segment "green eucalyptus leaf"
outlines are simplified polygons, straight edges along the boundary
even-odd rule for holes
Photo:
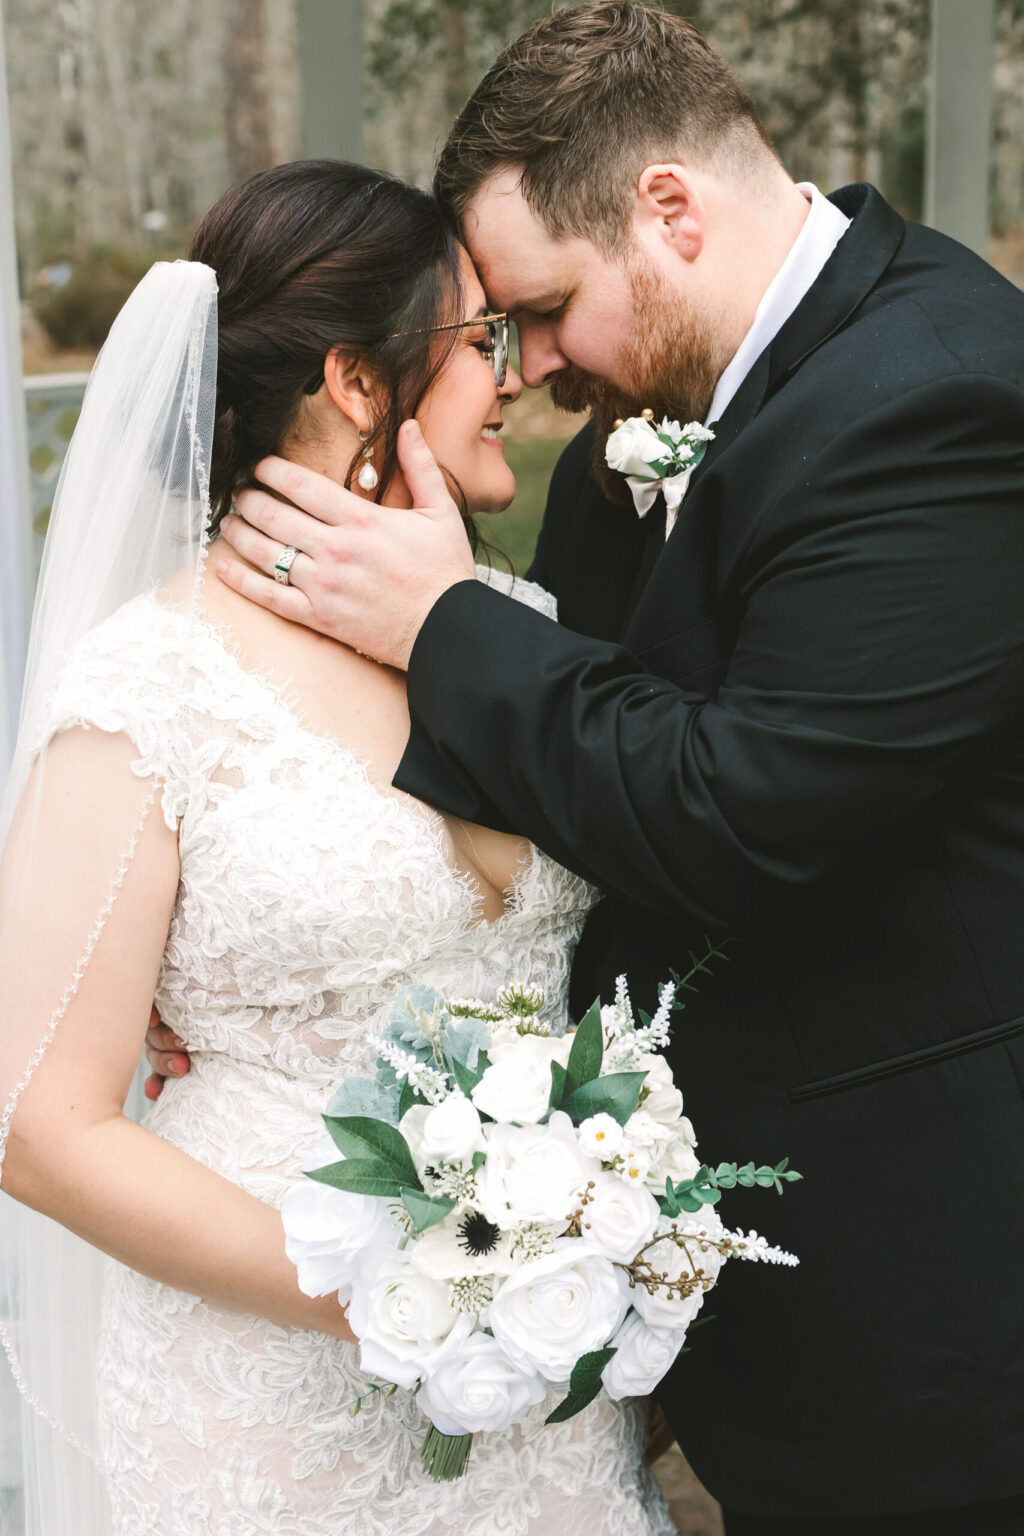
[[[549,1109],[553,1111],[560,1107],[566,1094],[567,1071],[558,1061],[551,1061],[551,1068],[552,1083],[549,1098]]]
[[[429,1197],[414,1188],[402,1187],[400,1196],[401,1201],[412,1220],[415,1231],[419,1234],[441,1221],[454,1209],[457,1202],[450,1197]]]
[[[579,1413],[589,1405],[599,1393],[601,1386],[599,1381],[597,1385],[593,1390],[583,1393],[576,1393],[570,1392],[545,1420],[545,1424],[555,1424],[565,1422]]]
[[[597,1078],[583,1084],[565,1099],[561,1106],[576,1126],[596,1114],[606,1113],[623,1126],[636,1108],[646,1074],[642,1073],[617,1073]]]
[[[333,1140],[346,1158],[373,1159],[385,1165],[400,1185],[405,1184],[415,1189],[422,1189],[408,1145],[397,1128],[380,1121],[364,1117],[338,1117],[326,1115],[324,1122]]]
[[[476,1065],[472,1068],[457,1060],[452,1063],[453,1073],[457,1086],[467,1097],[471,1097],[473,1090],[491,1064],[488,1054],[480,1048],[476,1054]]]
[[[470,1097],[482,1074],[479,1070],[472,1069],[456,1058],[451,1064],[452,1074],[458,1088],[465,1096]]]
[[[385,1086],[373,1078],[351,1077],[344,1080],[335,1091],[328,1105],[328,1113],[337,1116],[359,1116],[381,1120],[396,1125],[400,1116],[400,1092],[397,1083]]]
[[[569,1384],[570,1392],[584,1392],[590,1389],[595,1380],[600,1384],[601,1374],[617,1350],[612,1346],[607,1346],[601,1349],[583,1354],[572,1369]]]
[[[574,1367],[570,1379],[570,1388],[568,1394],[546,1419],[546,1423],[551,1424],[564,1422],[573,1417],[589,1405],[600,1392],[602,1384],[601,1373],[616,1351],[613,1346],[583,1355]]]
[[[345,1160],[307,1173],[307,1177],[340,1190],[383,1198],[394,1199],[400,1196],[402,1184],[382,1163],[373,1160],[345,1159]]]
[[[571,1095],[584,1084],[598,1077],[603,1059],[604,1046],[603,1029],[599,1004],[595,1003],[586,1014],[575,1031],[566,1069],[566,1096]]]
[[[701,1210],[703,1203],[699,1195],[694,1192],[690,1192],[682,1195],[677,1195],[678,1204],[681,1211],[689,1213],[695,1213]]]

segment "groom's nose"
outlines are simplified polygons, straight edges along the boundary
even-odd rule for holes
[[[519,320],[520,373],[523,381],[530,389],[546,386],[570,366],[569,361],[557,346],[553,327],[536,320]]]

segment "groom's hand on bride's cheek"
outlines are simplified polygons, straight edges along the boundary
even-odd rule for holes
[[[399,462],[413,502],[413,509],[379,506],[312,471],[276,457],[265,459],[256,468],[257,478],[284,501],[259,490],[243,490],[235,499],[240,516],[228,516],[222,527],[223,537],[255,570],[228,559],[217,563],[217,574],[230,588],[285,618],[306,625],[386,664],[405,669],[420,628],[437,599],[457,582],[475,579],[475,565],[461,514],[415,421],[408,421],[399,432]],[[298,551],[288,572],[288,583],[274,579],[274,568],[284,549],[290,546]]]
[[[151,1011],[150,1022],[146,1037],[145,1053],[151,1072],[144,1085],[145,1096],[152,1101],[159,1099],[166,1077],[181,1077],[190,1070],[190,1058],[180,1038],[168,1027],[161,1022],[159,1013],[154,1005]]]

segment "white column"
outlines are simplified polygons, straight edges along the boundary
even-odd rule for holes
[[[360,163],[363,157],[362,120],[363,0],[299,0],[298,10],[302,156],[309,158],[341,158]]]
[[[15,248],[10,129],[7,106],[5,57],[3,47],[2,15],[0,11],[0,328],[2,332],[0,352],[0,789],[5,781],[14,742],[25,652],[29,601],[30,561],[29,497],[26,423],[22,383],[18,287]]]
[[[955,238],[987,258],[989,234],[989,186],[992,152],[992,121],[995,0],[932,0],[932,32],[929,109],[925,182],[925,223]]]

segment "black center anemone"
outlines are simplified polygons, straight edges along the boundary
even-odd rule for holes
[[[471,1212],[461,1222],[458,1229],[460,1246],[472,1257],[480,1257],[493,1251],[497,1245],[500,1237],[500,1229],[479,1212]]]

